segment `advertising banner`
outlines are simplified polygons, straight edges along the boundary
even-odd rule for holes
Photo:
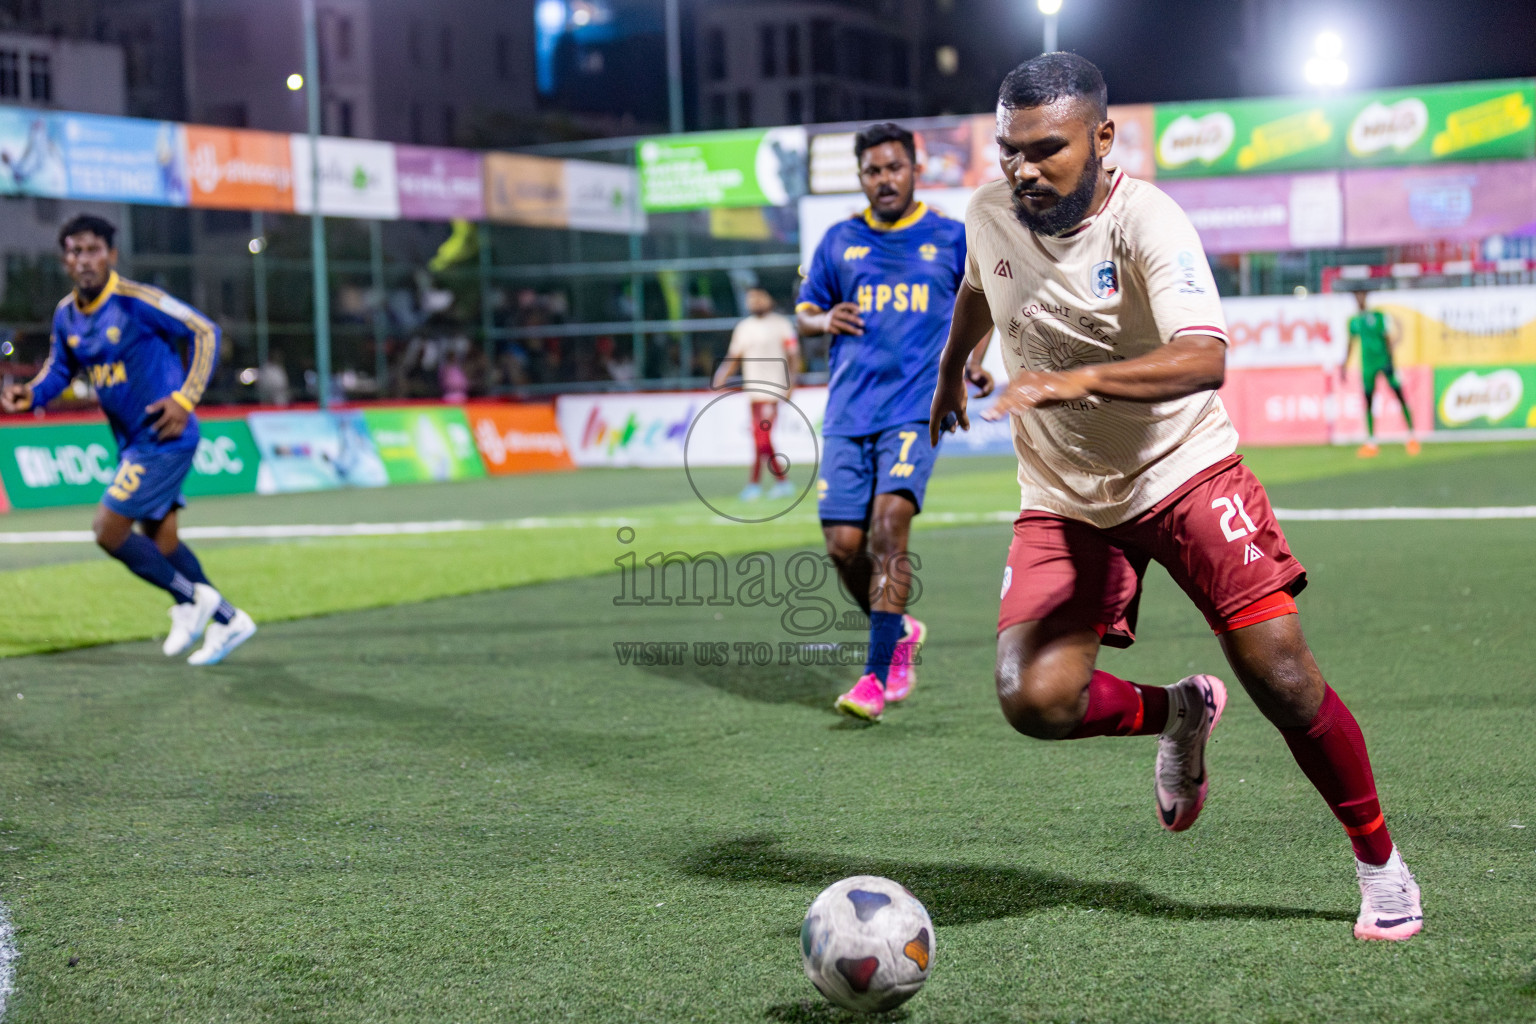
[[[391,484],[483,478],[486,474],[464,411],[457,407],[422,406],[402,409],[365,410],[362,416]]]
[[[99,501],[106,486],[113,481],[118,462],[115,442],[105,423],[0,427],[0,477],[14,507],[21,509],[92,503]]]
[[[914,132],[918,163],[922,169],[918,182],[919,187],[940,188],[965,186],[969,183],[974,143],[973,118],[965,118],[948,127],[923,129]],[[816,135],[810,139],[809,176],[810,193],[833,194],[855,192],[861,189],[858,171],[858,162],[854,152],[855,132],[836,132]],[[990,115],[983,119],[990,125],[994,122]]]
[[[1219,395],[1238,432],[1241,446],[1259,445],[1328,444],[1337,412],[1338,390],[1341,385],[1336,373],[1317,366],[1290,366],[1286,367],[1247,369],[1229,369]]]
[[[71,198],[104,200],[160,205],[185,206],[188,200],[184,143],[181,126],[171,122],[79,114],[54,115],[60,123]]]
[[[217,128],[188,125],[185,130],[190,204],[196,207],[290,211],[294,208],[294,181],[289,136],[279,133]]]
[[[485,155],[484,170],[486,181],[485,205],[488,218],[496,221],[534,226],[562,228],[567,226],[567,214],[564,193],[564,172],[559,159],[536,156],[492,152]]]
[[[1437,367],[1434,371],[1435,419],[1437,427],[1454,430],[1469,429],[1536,428],[1536,364],[1494,367]]]
[[[562,395],[557,400],[556,417],[569,454],[576,466],[641,467],[704,466],[746,466],[754,455],[749,394],[738,390],[727,391],[638,394]],[[818,433],[826,405],[825,387],[795,388],[788,404],[781,404],[774,435],[775,450],[787,456],[793,466],[819,461]]]
[[[475,221],[484,219],[485,214],[482,163],[480,153],[456,149],[398,145],[394,148],[400,216],[409,219],[444,221],[458,219]]]
[[[1533,109],[1536,105],[1536,84],[1529,80],[1510,80],[1394,90],[1352,97],[1346,116],[1344,164],[1349,165],[1420,164],[1436,161],[1529,158],[1536,155],[1536,129],[1533,125]]]
[[[1342,161],[1344,135],[1339,100],[1277,98],[1155,105],[1155,157],[1159,177],[1186,177],[1336,168]]]
[[[1348,294],[1312,295],[1302,300],[1289,295],[1224,298],[1221,303],[1230,342],[1227,358],[1228,369],[1316,366],[1335,368],[1344,361],[1348,341],[1347,322],[1356,309],[1354,299]]]
[[[378,219],[397,219],[401,213],[393,144],[389,143],[346,138],[321,137],[317,143],[320,165],[320,211],[328,215]],[[308,136],[294,133],[289,137],[294,186],[294,206],[297,213],[310,213],[314,207],[311,192],[311,157]]]
[[[636,150],[642,189],[642,205],[646,211],[684,210],[714,207],[785,206],[807,192],[807,137],[803,126],[651,137],[639,142]]]
[[[560,432],[553,404],[470,403],[464,409],[486,471],[493,475],[575,469]]]
[[[1475,366],[1536,364],[1536,286],[1512,286],[1388,291],[1373,296],[1372,305],[1392,317],[1402,334],[1395,356],[1398,365],[1423,364],[1434,366]]]
[[[815,251],[828,229],[841,220],[860,215],[867,207],[867,201],[862,192],[851,194],[801,197],[798,206],[802,265],[808,268]],[[973,190],[968,188],[947,189],[919,189],[914,197],[948,217],[962,221]]]
[[[1344,171],[1345,241],[1350,247],[1399,244],[1434,239],[1477,239],[1519,229],[1536,219],[1536,162],[1525,160],[1399,168],[1364,169]]]
[[[62,132],[63,122],[53,115],[43,111],[13,108],[0,108],[0,194],[60,197],[69,196],[69,183]]]
[[[260,455],[247,423],[242,419],[218,420],[199,419],[200,438],[192,469],[184,485],[184,491],[187,496],[255,493],[258,486]]]
[[[1263,175],[1162,181],[1159,186],[1183,208],[1200,235],[1207,253],[1271,251],[1341,245],[1344,231],[1343,200],[1338,172],[1300,175]]]
[[[389,482],[385,467],[370,436],[361,411],[332,412],[255,412],[246,419],[260,456],[256,491],[263,494],[330,489],[346,486],[371,487],[384,486]]]
[[[643,233],[647,226],[646,214],[640,200],[640,176],[634,168],[621,165],[581,160],[563,160],[562,167],[567,225],[573,229],[612,233]]]
[[[15,508],[34,508],[97,503],[117,472],[118,458],[115,442],[105,423],[31,425],[0,428],[0,476]],[[256,489],[259,455],[244,421],[212,420],[200,422],[201,439],[183,490],[189,496],[218,494],[251,493]]]

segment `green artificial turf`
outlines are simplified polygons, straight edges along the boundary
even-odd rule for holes
[[[287,622],[271,622],[225,665],[195,671],[142,641],[0,660],[0,883],[21,954],[4,1022],[147,1021],[840,1021],[799,972],[797,924],[818,889],[844,875],[874,871],[907,884],[931,909],[938,933],[932,981],[896,1018],[910,1022],[1523,1021],[1536,1019],[1536,800],[1536,705],[1531,688],[1534,522],[1291,523],[1286,533],[1312,575],[1302,618],[1325,671],[1363,724],[1394,834],[1425,889],[1426,932],[1408,944],[1358,944],[1349,933],[1358,898],[1344,835],[1250,702],[1236,692],[1211,750],[1212,798],[1198,826],[1175,837],[1157,827],[1151,789],[1152,741],[1134,738],[1046,744],[1012,734],[997,711],[990,675],[1005,523],[931,529],[917,536],[923,594],[915,609],[932,627],[914,697],[873,728],[841,721],[828,708],[856,667],[737,664],[734,645],[862,640],[854,628],[791,636],[783,606],[624,607],[615,573]],[[426,538],[445,547],[364,541],[232,546],[209,551],[210,566],[278,611],[501,585],[563,566],[595,574],[621,549],[610,528],[561,527],[526,558],[507,547],[511,531]],[[1327,453],[1271,486],[1278,505],[1323,488],[1329,504],[1453,504],[1432,492],[1492,477],[1478,504],[1534,504],[1530,448],[1362,470]],[[1135,648],[1103,655],[1107,670],[1150,683],[1223,668],[1209,630],[1160,570],[1152,571]],[[94,608],[82,578],[124,604],[151,593],[101,562],[37,568],[40,592],[52,585]],[[620,665],[615,643],[727,643],[728,664]],[[989,472],[940,478],[931,508],[991,510],[1009,489]],[[816,545],[813,522],[743,529],[753,546]]]
[[[375,538],[329,538],[271,543],[193,541],[211,578],[262,623],[470,593],[608,571],[625,552],[715,551],[735,554],[781,545],[816,543],[814,496],[770,522],[745,524],[714,517],[695,491],[732,516],[759,517],[786,505],[744,504],[733,499],[741,471],[710,469],[687,476],[681,471],[612,470],[493,479],[459,484],[199,500],[181,516],[186,526],[513,519],[574,517],[576,525]],[[1378,460],[1365,461],[1343,448],[1260,449],[1247,458],[1268,486],[1277,505],[1309,508],[1393,504],[1536,504],[1536,445],[1527,442],[1490,445],[1431,445],[1415,460],[1388,446]],[[164,634],[165,602],[88,543],[28,545],[0,545],[0,592],[8,597],[0,626],[0,657],[59,650]],[[1018,503],[1012,458],[943,459],[932,483],[919,531],[1006,513]],[[0,532],[87,529],[89,507],[18,512],[0,520]],[[636,540],[620,545],[614,526],[590,526],[594,515],[635,519]]]

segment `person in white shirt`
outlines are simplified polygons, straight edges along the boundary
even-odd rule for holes
[[[730,377],[740,374],[740,388],[748,393],[754,449],[749,482],[740,495],[742,500],[754,500],[762,496],[761,469],[765,462],[776,481],[768,496],[775,498],[793,494],[793,486],[787,478],[787,460],[773,450],[772,435],[779,402],[788,397],[797,375],[799,362],[798,336],[795,326],[785,317],[775,312],[773,297],[763,288],[752,288],[746,294],[746,304],[750,315],[736,325],[726,356],[717,368],[712,387],[722,389]]]
[[[1160,820],[1172,832],[1192,826],[1208,794],[1205,745],[1226,704],[1226,687],[1212,675],[1195,674],[1170,687],[1135,684],[1094,668],[1099,647],[1132,643],[1142,574],[1151,560],[1159,561],[1204,614],[1235,673],[1345,828],[1354,849],[1363,905],[1354,932],[1361,939],[1407,939],[1423,927],[1419,890],[1388,835],[1360,727],[1321,673],[1302,633],[1294,597],[1306,584],[1260,484],[1235,455],[1238,437],[1215,391],[1223,383],[1227,342],[1219,299],[1200,241],[1188,219],[1166,194],[1103,163],[1115,140],[1103,77],[1094,65],[1073,53],[1047,53],[1018,66],[1000,86],[996,132],[1004,178],[978,188],[966,215],[968,267],[956,304],[931,411],[930,432],[935,439],[950,415],[967,428],[964,368],[978,340],[998,327],[1010,380],[984,417],[1011,417],[1022,502],[1003,579],[995,677],[1003,712],[1017,731],[1046,740],[1109,735],[1160,735],[1154,791]]]

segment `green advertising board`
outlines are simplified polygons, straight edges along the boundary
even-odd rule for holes
[[[485,476],[485,470],[464,411],[456,407],[424,407],[363,411],[363,417],[391,484],[481,478]]]
[[[1513,429],[1536,428],[1536,365],[1511,365],[1513,366],[1435,367],[1436,423],[1441,429]]]
[[[635,151],[641,178],[642,204],[647,211],[657,211],[786,205],[806,193],[807,136],[803,127],[658,136],[640,140]]]
[[[1536,106],[1536,83],[1531,80],[1510,80],[1390,91],[1357,96],[1343,112],[1344,166],[1363,166],[1499,159],[1525,159],[1536,155],[1536,128],[1533,124],[1533,110]]]
[[[1159,177],[1172,178],[1303,171],[1346,167],[1531,157],[1536,154],[1536,127],[1533,123],[1536,83],[1524,79],[1355,94],[1337,97],[1252,99],[1157,105],[1154,109],[1155,156]]]
[[[117,447],[105,423],[18,426],[0,429],[0,477],[14,508],[34,508],[97,503],[114,477],[118,463]],[[191,472],[183,485],[186,495],[254,493],[259,457],[248,429],[242,420],[200,422],[202,435]]]

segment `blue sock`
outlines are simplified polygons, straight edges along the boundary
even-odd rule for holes
[[[870,635],[869,649],[864,673],[874,673],[883,686],[887,679],[896,646],[903,634],[903,613],[872,611],[869,616],[870,624]]]
[[[197,557],[184,543],[179,543],[177,549],[166,557],[175,569],[194,583],[200,583],[210,586],[214,586],[205,574]],[[227,625],[235,613],[234,607],[226,600],[222,600],[213,616],[214,620]]]
[[[154,542],[146,536],[135,532],[129,534],[128,538],[110,555],[120,561],[139,577],[171,594],[178,603],[190,603],[193,599],[193,582],[180,572],[159,550]]]

